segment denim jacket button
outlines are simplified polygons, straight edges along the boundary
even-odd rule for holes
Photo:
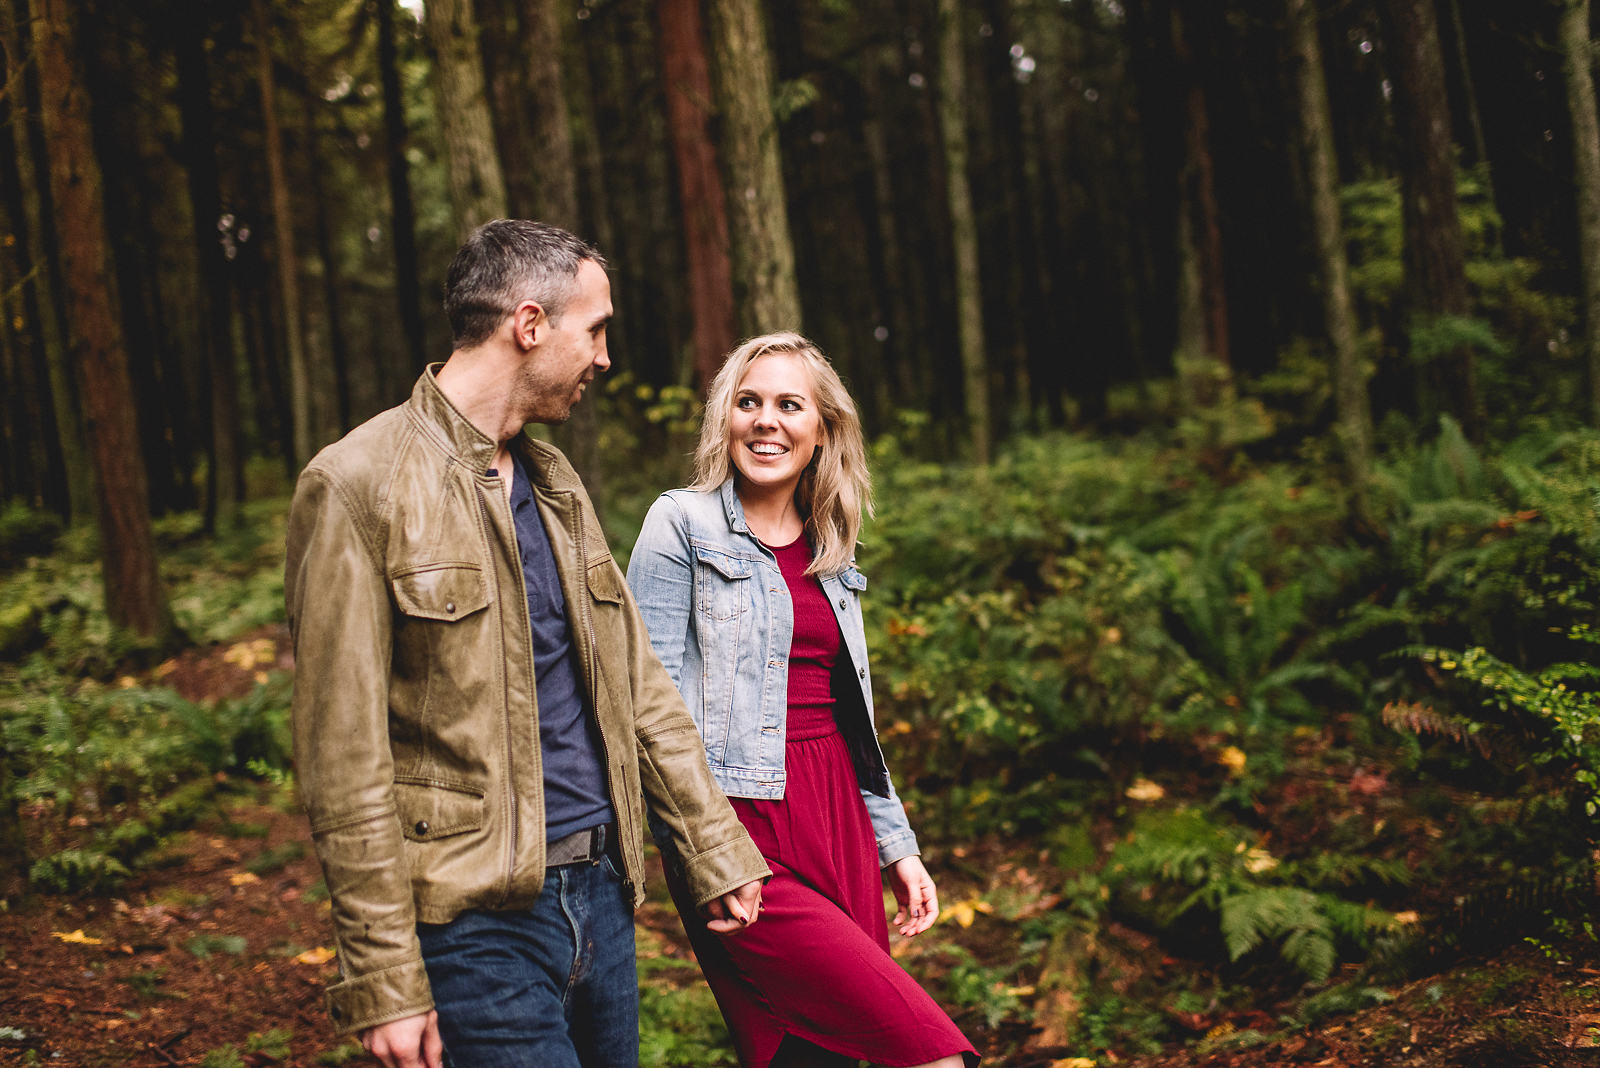
[[[839,604],[840,609],[847,609],[847,600],[841,597]]]
[[[866,674],[865,670],[865,668],[858,669],[858,678],[864,679]]]

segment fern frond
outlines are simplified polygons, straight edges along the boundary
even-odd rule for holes
[[[1393,730],[1420,736],[1425,735],[1442,736],[1460,744],[1471,744],[1485,759],[1492,754],[1486,738],[1480,732],[1476,722],[1437,711],[1432,706],[1418,702],[1396,700],[1386,703],[1381,711],[1382,721]]]

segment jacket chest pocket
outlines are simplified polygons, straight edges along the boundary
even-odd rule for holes
[[[399,610],[407,616],[420,619],[451,622],[476,613],[488,605],[488,594],[482,570],[478,565],[456,562],[444,562],[419,565],[402,569],[391,576],[391,587]]]
[[[695,546],[695,600],[701,614],[717,621],[726,621],[743,615],[750,610],[752,602],[750,590],[754,566],[751,560],[734,556],[703,546]]]

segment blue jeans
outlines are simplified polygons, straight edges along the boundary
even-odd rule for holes
[[[448,1060],[456,1068],[637,1068],[639,1043],[637,970],[631,904],[614,863],[607,857],[596,863],[577,863],[549,869],[542,892],[529,909],[509,911],[470,910],[444,925],[418,924],[418,932]]]

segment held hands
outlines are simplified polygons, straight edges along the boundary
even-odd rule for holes
[[[714,933],[726,935],[740,932],[756,922],[761,908],[761,880],[753,880],[702,905],[700,910],[707,918],[706,928]]]
[[[363,1046],[387,1068],[443,1068],[443,1044],[439,1033],[437,1011],[430,1010],[426,1013],[398,1019],[361,1031],[359,1037]]]
[[[899,908],[892,922],[901,935],[909,937],[927,930],[937,919],[940,913],[935,886],[918,855],[910,855],[893,862],[887,869],[889,880]]]

